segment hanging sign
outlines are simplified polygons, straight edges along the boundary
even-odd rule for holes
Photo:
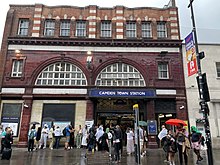
[[[193,33],[191,33],[185,38],[186,50],[186,56],[187,64],[188,76],[190,76],[197,73],[198,69],[197,66],[196,53],[193,37]]]

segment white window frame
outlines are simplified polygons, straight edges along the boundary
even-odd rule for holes
[[[28,34],[29,24],[29,20],[27,19],[20,19],[19,22],[18,35],[25,36],[29,35]]]
[[[61,21],[60,28],[60,36],[70,36],[70,21],[64,20],[65,21]]]
[[[86,76],[85,75],[80,68],[73,64],[65,62],[57,62],[59,63],[55,63],[48,66],[39,74],[37,79],[36,80],[35,85],[46,86],[86,86],[87,84]]]
[[[218,79],[219,77],[220,79],[220,62],[216,62],[216,71],[217,75],[216,73]]]
[[[157,22],[157,37],[160,38],[167,38],[167,31],[166,22]]]
[[[101,37],[111,37],[112,35],[112,26],[111,21],[102,21],[101,24]]]
[[[123,63],[115,63],[113,64],[108,66],[103,69],[99,74],[96,79],[96,86],[126,86],[141,87],[145,87],[146,85],[145,81],[142,75],[137,69],[130,65]]]
[[[138,35],[136,34],[137,32],[136,31],[137,27],[136,22],[127,22],[126,25],[126,37],[129,38],[134,38]]]
[[[55,32],[55,21],[53,20],[47,20],[45,21],[44,36],[54,36]]]
[[[76,37],[86,37],[86,21],[76,21]]]
[[[158,78],[161,79],[169,79],[169,67],[168,62],[158,62]]]
[[[21,60],[14,59],[12,62],[12,68],[11,77],[22,77],[23,70],[23,66],[24,62],[25,61]]]
[[[142,27],[142,38],[151,38],[152,36],[152,27],[150,22],[142,22],[141,29]]]

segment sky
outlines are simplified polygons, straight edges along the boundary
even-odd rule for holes
[[[9,10],[9,4],[32,4],[39,3],[50,6],[62,5],[79,6],[81,7],[91,5],[96,5],[100,7],[112,7],[118,5],[122,5],[128,7],[157,7],[162,8],[167,5],[170,0],[61,0],[18,0],[4,0],[1,3],[0,28],[0,43],[1,45],[7,11]],[[193,4],[195,20],[196,24],[197,36],[199,43],[216,43],[220,44],[220,23],[219,19],[220,13],[220,0],[194,0]],[[181,35],[181,39],[185,40],[184,39],[192,30],[191,12],[188,6],[190,0],[176,0],[176,4],[179,10],[180,28]]]

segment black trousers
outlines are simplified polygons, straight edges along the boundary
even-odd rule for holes
[[[120,156],[119,152],[120,148],[120,143],[116,143],[114,144],[115,154],[115,161],[119,161],[120,160]]]
[[[29,139],[28,144],[28,151],[31,151],[29,150],[33,151],[34,145],[34,139]]]
[[[188,165],[188,157],[186,153],[186,151],[182,152],[182,148],[183,146],[179,144],[178,143],[178,147],[179,157],[180,165],[183,165],[183,155],[184,157],[185,165]]]

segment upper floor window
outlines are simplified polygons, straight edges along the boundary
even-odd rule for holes
[[[217,77],[220,78],[220,62],[216,62],[216,65]]]
[[[70,21],[62,21],[60,25],[60,36],[70,36]]]
[[[111,37],[111,28],[112,30],[111,22],[109,21],[102,21],[101,24],[101,37]]]
[[[75,65],[65,62],[57,62],[59,63],[52,64],[47,67],[39,74],[37,79],[35,83],[36,85],[40,85],[59,86],[83,86],[87,85],[87,81],[85,76],[81,69]]]
[[[110,65],[103,69],[97,77],[96,81],[96,85],[99,86],[134,86],[141,87],[145,86],[145,81],[141,73],[134,67],[130,65],[123,63],[115,63],[111,65]]]
[[[12,70],[11,77],[21,77],[22,76],[23,66],[23,60],[19,60],[15,59],[14,58],[12,66]]]
[[[28,35],[29,21],[28,19],[21,19],[19,20],[19,24],[18,35],[28,36],[26,35]]]
[[[55,24],[54,20],[46,20],[45,23],[44,35],[47,36],[54,36],[55,28]]]
[[[152,33],[151,24],[150,22],[142,22],[142,37],[144,38],[148,38],[152,37]]]
[[[126,34],[127,38],[132,38],[136,37],[136,22],[127,22],[126,27]]]
[[[168,63],[166,62],[159,62],[158,65],[158,78],[161,79],[169,79],[169,78]]]
[[[86,22],[84,21],[77,21],[76,24],[76,36],[79,37],[85,37],[86,35]]]
[[[157,25],[157,37],[160,38],[166,38],[167,37],[167,33],[166,24],[165,22],[158,22]]]

